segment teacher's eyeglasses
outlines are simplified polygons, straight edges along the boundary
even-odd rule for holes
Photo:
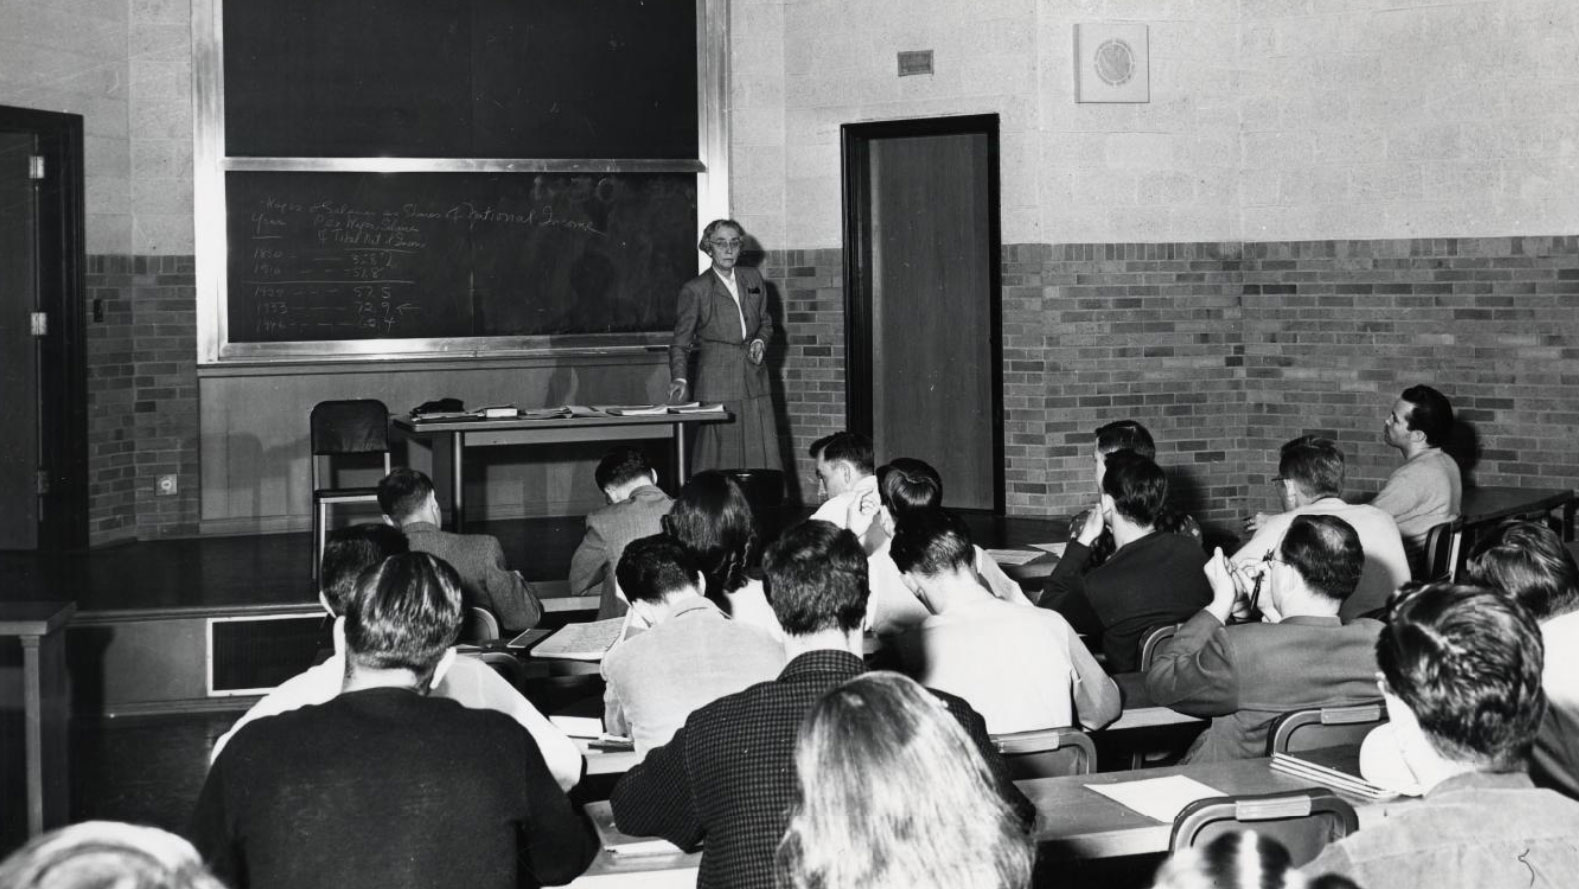
[[[721,249],[729,249],[738,250],[742,245],[742,240],[738,238],[732,239],[713,239],[709,242],[716,248]]]

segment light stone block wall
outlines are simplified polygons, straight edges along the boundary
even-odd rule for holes
[[[822,249],[842,242],[839,128],[845,123],[979,113],[1000,114],[1002,229],[1004,243],[1084,243],[1497,236],[1572,232],[1579,223],[1579,92],[1579,5],[1567,0],[1049,0],[735,0],[732,6],[733,210],[768,249]],[[1120,21],[1149,25],[1151,101],[1133,106],[1074,102],[1074,24]],[[914,49],[934,49],[936,74],[898,78],[896,53]]]
[[[131,253],[133,241],[131,134],[129,107],[128,41],[131,9],[126,0],[0,0],[0,104],[45,111],[81,114],[84,120],[86,245],[88,254]]]
[[[132,0],[129,64],[131,82],[130,113],[132,124],[131,170],[132,174],[133,252],[139,255],[191,255],[194,251],[193,192],[193,136],[191,0]]]

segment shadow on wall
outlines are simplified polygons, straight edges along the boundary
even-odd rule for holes
[[[1451,456],[1459,466],[1465,488],[1474,485],[1473,474],[1479,463],[1482,456],[1482,443],[1477,429],[1473,423],[1457,419],[1454,424],[1452,433],[1448,442],[1444,445],[1443,450]]]

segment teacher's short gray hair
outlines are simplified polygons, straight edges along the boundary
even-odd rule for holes
[[[744,239],[745,234],[743,226],[733,219],[724,218],[714,220],[707,224],[698,243],[698,249],[705,254],[711,256],[710,246],[709,242],[719,227],[730,226],[735,228]]]

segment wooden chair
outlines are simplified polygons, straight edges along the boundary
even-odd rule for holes
[[[1428,531],[1425,547],[1425,576],[1414,579],[1428,582],[1444,581],[1452,582],[1456,577],[1460,564],[1464,525],[1462,517],[1435,525]]]
[[[313,557],[312,575],[316,580],[327,538],[329,513],[335,505],[358,503],[377,503],[377,487],[338,488],[333,486],[334,471],[332,457],[362,454],[382,454],[383,475],[388,475],[391,469],[388,435],[388,410],[381,401],[374,399],[320,401],[310,412]],[[321,461],[329,464],[320,472]]]
[[[1359,746],[1370,731],[1388,720],[1385,702],[1379,700],[1359,705],[1302,709],[1285,713],[1273,721],[1268,733],[1267,754],[1288,753],[1336,747]]]
[[[1140,655],[1139,666],[1140,672],[1144,673],[1148,670],[1154,658],[1156,652],[1162,644],[1173,637],[1182,624],[1171,624],[1152,628],[1143,634],[1139,651]]]
[[[993,735],[992,740],[1005,761],[1014,780],[1033,778],[1091,774],[1096,768],[1096,747],[1090,736],[1075,727],[1059,728]]]
[[[525,678],[525,670],[519,659],[510,653],[499,651],[481,651],[464,653],[459,656],[473,658],[486,664],[518,690],[522,688]]]
[[[1248,829],[1276,838],[1288,849],[1293,863],[1298,867],[1314,859],[1325,846],[1358,830],[1358,818],[1352,806],[1327,789],[1314,788],[1268,794],[1220,797],[1199,800],[1186,806],[1175,819],[1170,844],[1170,852],[1207,844],[1225,833]]]
[[[486,642],[501,639],[501,630],[496,618],[491,612],[484,608],[472,606],[465,609],[464,619],[459,638],[463,642]]]

